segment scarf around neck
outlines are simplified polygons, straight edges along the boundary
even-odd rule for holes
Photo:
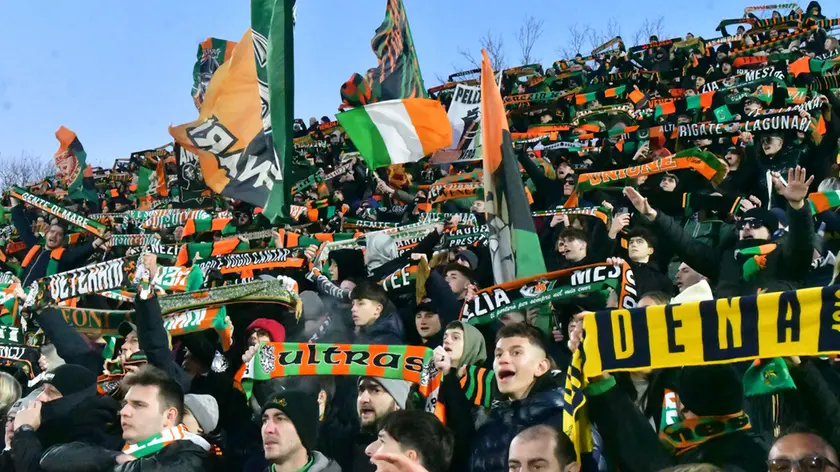
[[[164,429],[161,433],[134,444],[126,444],[122,452],[135,458],[139,459],[156,453],[179,440],[189,441],[201,447],[208,452],[210,448],[210,444],[198,435],[194,433],[189,432],[185,425],[181,424],[177,426]]]
[[[744,281],[749,281],[755,278],[762,270],[766,268],[767,256],[776,249],[777,244],[773,243],[766,243],[736,250],[736,259],[743,263],[742,270],[742,277]]]

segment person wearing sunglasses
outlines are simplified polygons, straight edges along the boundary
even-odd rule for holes
[[[821,437],[813,433],[805,432],[793,432],[785,435],[776,440],[769,453],[767,464],[769,472],[836,472],[840,470],[837,452]]]
[[[785,180],[778,174],[772,175],[776,192],[788,202],[785,211],[789,229],[787,235],[774,239],[774,233],[779,227],[778,217],[769,210],[753,208],[744,215],[735,233],[723,235],[718,245],[710,246],[683,229],[674,219],[652,207],[648,200],[631,187],[625,187],[624,194],[639,213],[652,223],[650,227],[657,239],[666,243],[681,260],[709,280],[715,296],[720,298],[753,295],[760,289],[771,291],[795,290],[811,269],[814,230],[813,219],[806,198],[814,176],[808,177],[805,169],[798,167],[789,170]]]

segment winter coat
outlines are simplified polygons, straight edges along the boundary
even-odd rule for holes
[[[357,334],[352,334],[353,326],[349,304],[351,291],[342,289],[333,284],[326,276],[321,275],[315,280],[319,293],[325,295],[324,299],[336,301],[336,311],[330,313],[330,332],[334,335],[341,332],[347,336],[336,336],[336,341],[375,344],[404,344],[405,336],[404,324],[400,316],[396,313],[392,303],[388,302],[383,309],[383,313],[372,325],[361,328]]]
[[[41,310],[36,317],[37,322],[47,336],[54,344],[56,348],[56,352],[66,363],[80,365],[85,367],[92,372],[100,372],[103,367],[103,361],[101,349],[89,342],[64,320],[63,315],[55,308],[49,307]]]
[[[637,292],[641,298],[646,293],[656,291],[663,292],[672,295],[674,292],[674,282],[653,263],[637,263],[630,261],[629,263],[633,271]]]
[[[337,468],[344,472],[373,472],[377,469],[370,461],[370,457],[366,455],[365,450],[369,445],[377,439],[376,434],[360,431],[358,423],[353,424],[344,424],[337,427],[322,431],[324,437],[320,439],[321,444],[330,440],[334,445],[334,457]]]
[[[604,453],[612,463],[624,472],[647,472],[684,464],[707,463],[729,470],[748,472],[763,472],[767,470],[765,463],[769,449],[758,434],[750,430],[739,431],[711,439],[677,456],[673,456],[662,443],[646,417],[640,412],[626,394],[614,387],[596,395],[587,394],[587,403],[589,407],[590,421],[597,427],[600,434]]]
[[[182,367],[175,362],[173,354],[169,347],[169,341],[166,329],[164,328],[161,311],[157,296],[144,300],[139,295],[135,296],[137,336],[140,349],[146,354],[149,364],[159,368],[164,371],[172,378],[177,381],[185,392],[189,392],[191,380]]]
[[[75,442],[61,445],[49,450],[41,460],[41,467],[47,472],[203,472],[209,470],[209,455],[205,448],[188,440],[179,440],[165,447],[155,454],[117,465],[115,459],[121,452],[107,450],[99,447]]]
[[[83,244],[65,248],[58,262],[58,272],[68,271],[82,266],[95,251],[92,241]],[[28,266],[24,268],[20,278],[22,286],[28,286],[31,282],[46,276],[51,251],[43,247],[35,254]],[[12,209],[11,215],[13,223],[28,251],[34,246],[39,244],[39,240],[31,230],[30,223],[26,216],[24,208],[19,205]]]
[[[97,445],[113,451],[119,450],[123,445],[117,420],[118,404],[112,397],[98,396],[95,387],[42,404],[41,425],[37,431],[17,431],[12,439],[12,456],[17,472],[39,471],[38,464],[45,450],[56,445],[77,441],[81,443]]]
[[[735,241],[735,235],[725,239],[716,247],[711,247],[694,239],[678,225],[674,219],[660,212],[651,225],[655,234],[663,244],[669,244],[678,257],[697,272],[709,278],[716,296],[721,298],[755,294],[759,288],[770,288],[774,291],[794,290],[798,288],[810,269],[813,253],[813,241],[814,227],[809,206],[805,204],[800,210],[794,210],[788,205],[786,212],[789,224],[789,233],[776,241],[778,245],[775,250],[766,255],[766,266],[750,281],[744,280],[742,276],[743,263],[736,260],[735,253],[736,249],[754,246],[767,241]]]
[[[380,315],[372,325],[360,328],[359,332],[356,336],[356,343],[363,344],[378,344],[395,345],[404,344],[405,337],[403,323],[401,317],[395,312]]]
[[[313,461],[307,472],[342,472],[342,469],[337,462],[325,456],[321,453],[317,451],[312,451],[312,459]],[[272,472],[272,467],[270,466],[265,469],[265,472]]]
[[[562,387],[556,379],[548,374],[539,379],[528,397],[520,401],[501,402],[493,407],[487,422],[479,428],[472,440],[473,446],[469,471],[474,472],[502,472],[508,470],[508,448],[514,436],[524,429],[537,424],[549,424],[561,427],[564,401]]]

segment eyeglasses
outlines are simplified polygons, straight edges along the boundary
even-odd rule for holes
[[[792,472],[796,466],[796,470],[803,472],[822,472],[833,469],[840,470],[839,466],[823,456],[811,456],[798,459],[773,459],[767,461],[768,468],[768,472]]]
[[[738,222],[737,227],[739,231],[748,227],[755,229],[763,228],[764,224],[760,220],[753,218],[743,219]]]

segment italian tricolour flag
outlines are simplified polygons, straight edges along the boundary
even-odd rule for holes
[[[440,102],[430,99],[411,98],[379,102],[360,107],[337,115],[337,118],[366,162],[369,168],[374,169],[395,164],[401,164],[417,161],[430,154],[451,145],[451,128],[445,111]]]

